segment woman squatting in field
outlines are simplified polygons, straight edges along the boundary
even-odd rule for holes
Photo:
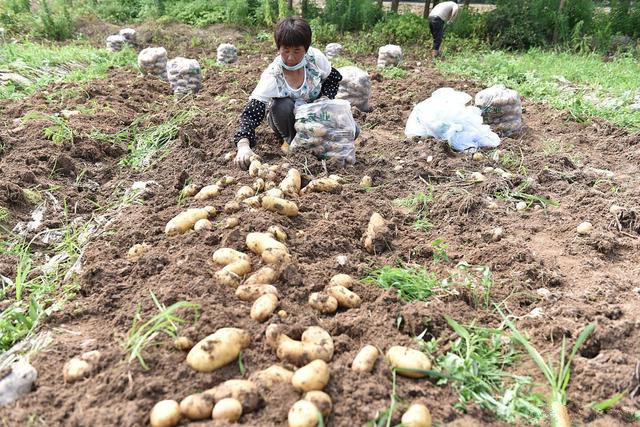
[[[275,28],[274,35],[278,55],[262,74],[260,80],[250,96],[250,100],[240,117],[239,129],[233,139],[238,148],[234,163],[243,169],[247,168],[253,155],[252,147],[256,144],[255,130],[266,115],[269,124],[275,133],[289,144],[296,134],[294,109],[296,105],[312,102],[323,97],[334,99],[338,91],[339,83],[342,79],[340,73],[332,67],[325,55],[318,49],[311,47],[312,33],[310,26],[303,18],[289,17],[280,21]]]

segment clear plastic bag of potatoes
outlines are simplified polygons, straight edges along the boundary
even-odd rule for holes
[[[351,111],[351,106],[348,101],[342,100],[321,99],[313,103],[297,106],[295,112],[295,128],[297,133],[290,145],[291,151],[307,150],[320,159],[335,159],[344,166],[355,164],[355,148],[354,141],[356,133],[356,124]]]

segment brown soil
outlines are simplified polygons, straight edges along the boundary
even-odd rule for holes
[[[568,114],[524,100],[526,129],[520,137],[504,139],[500,151],[516,160],[508,169],[515,175],[510,181],[491,176],[483,185],[471,185],[459,175],[499,164],[488,157],[481,161],[448,151],[445,144],[432,140],[412,141],[403,137],[403,128],[413,104],[428,97],[436,88],[448,85],[472,94],[482,88],[473,82],[443,77],[421,55],[409,54],[406,62],[410,77],[400,80],[377,79],[373,82],[372,113],[356,114],[363,131],[358,143],[356,167],[339,172],[349,181],[340,194],[309,194],[298,199],[301,215],[291,219],[260,210],[243,209],[239,228],[167,237],[163,232],[166,222],[184,208],[202,206],[191,199],[177,207],[178,191],[187,179],[203,186],[228,173],[245,185],[253,180],[224,161],[239,113],[261,70],[273,54],[244,54],[237,65],[205,71],[203,92],[177,107],[195,106],[202,112],[171,144],[171,153],[142,173],[117,165],[127,148],[95,141],[90,135],[94,128],[113,133],[131,123],[138,114],[151,113],[157,123],[177,108],[166,84],[141,77],[133,71],[113,71],[103,80],[88,83],[78,97],[48,102],[45,95],[76,84],[58,84],[25,100],[5,105],[1,137],[7,146],[0,158],[0,204],[10,209],[12,222],[27,219],[33,207],[24,199],[21,188],[61,186],[52,194],[74,208],[72,215],[87,218],[95,211],[92,201],[105,202],[136,180],[155,181],[142,204],[128,207],[90,245],[84,257],[79,297],[41,326],[54,332],[54,342],[32,360],[39,373],[35,391],[0,412],[5,425],[104,425],[132,426],[148,424],[149,409],[160,399],[179,399],[241,375],[235,362],[208,375],[195,372],[184,364],[185,355],[163,337],[143,354],[151,369],[145,372],[136,361],[128,364],[120,346],[139,307],[143,320],[156,314],[150,291],[167,306],[182,299],[201,304],[200,316],[193,326],[181,331],[197,340],[224,326],[242,327],[251,333],[252,342],[242,355],[248,374],[279,362],[264,340],[266,325],[281,322],[294,338],[308,326],[318,325],[330,332],[336,345],[327,392],[335,405],[326,425],[347,426],[362,425],[389,406],[392,372],[379,360],[371,376],[351,372],[350,362],[361,347],[369,343],[385,349],[394,344],[416,346],[413,337],[427,330],[424,338],[453,336],[443,317],[495,326],[501,321],[495,312],[475,306],[469,294],[406,304],[392,292],[359,283],[353,288],[363,299],[362,307],[324,316],[314,312],[305,304],[309,293],[322,290],[333,274],[344,272],[360,278],[371,268],[400,261],[424,266],[442,276],[459,261],[490,267],[495,280],[491,300],[522,317],[538,306],[543,316],[517,321],[543,354],[557,354],[563,335],[573,341],[588,322],[598,321],[597,331],[576,359],[569,391],[569,409],[576,422],[610,426],[627,423],[621,408],[633,411],[637,402],[628,396],[604,417],[586,406],[631,388],[640,349],[640,299],[639,235],[632,219],[621,221],[621,231],[608,208],[614,202],[629,209],[640,205],[637,169],[640,159],[640,139],[599,120],[589,124],[575,123]],[[288,245],[295,260],[278,285],[287,317],[258,324],[249,318],[250,303],[238,301],[230,289],[216,285],[211,255],[219,246],[243,250],[247,232],[264,231],[272,224],[280,224],[289,235]],[[424,401],[440,425],[503,425],[492,416],[471,404],[466,414],[452,407],[458,398],[450,386],[436,386],[434,381],[398,378],[397,393],[404,402]],[[33,110],[49,113],[84,108],[91,110],[68,120],[76,136],[73,142],[56,147],[41,134],[46,121],[31,121],[24,127],[14,120]],[[300,396],[287,386],[263,393],[264,405],[240,420],[247,425],[285,425],[288,409]],[[498,201],[498,209],[488,209],[486,197],[502,189],[515,187],[532,176],[532,193],[558,201],[559,206],[516,213],[514,202]],[[302,156],[284,158],[266,125],[260,127],[258,152],[270,165],[288,163],[316,177],[324,174],[321,162]],[[393,205],[392,201],[426,189],[429,181],[436,196],[429,214],[434,227],[428,232],[413,229],[415,215]],[[72,357],[94,347],[104,352],[98,373],[72,386],[63,382],[62,365]],[[389,250],[373,256],[362,248],[362,236],[372,213],[377,211],[392,224],[393,236]],[[434,263],[432,241],[445,240],[450,262]],[[150,243],[151,250],[134,262],[125,255],[134,243]],[[578,237],[575,226],[588,219],[596,230],[589,237]],[[235,185],[209,204],[221,209],[235,192]],[[365,193],[357,184],[365,173],[373,177],[374,189]],[[590,168],[608,169],[615,173],[614,180],[604,182]],[[47,217],[44,226],[53,227],[65,221],[61,212]],[[487,237],[495,226],[504,228],[504,237],[496,242]],[[12,275],[12,259],[0,258],[2,274]],[[545,151],[549,139],[564,144],[560,152]],[[550,298],[541,298],[535,291],[543,286],[551,291]],[[376,59],[371,57],[358,61],[372,71]],[[347,255],[349,264],[339,268],[336,256]],[[542,382],[529,362],[522,368]],[[214,55],[214,45],[203,55]]]

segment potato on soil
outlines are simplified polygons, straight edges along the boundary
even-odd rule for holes
[[[330,178],[320,178],[311,181],[302,191],[302,193],[315,192],[330,192],[332,193],[341,191],[342,185],[337,181]]]
[[[346,181],[342,176],[335,174],[331,174],[333,175],[329,175],[328,178],[333,180],[339,183],[340,184],[345,184],[346,182]]]
[[[290,261],[290,255],[286,246],[282,243],[278,241],[269,233],[261,233],[255,232],[247,234],[246,241],[247,247],[253,252],[261,255],[263,261],[267,264],[281,264]]]
[[[332,410],[332,402],[330,396],[326,393],[322,391],[309,391],[304,395],[303,399],[311,402],[318,408],[324,417],[328,417]]]
[[[288,171],[288,172],[285,178],[281,182],[279,187],[282,192],[286,195],[292,197],[296,196],[300,193],[301,187],[301,174],[297,169],[293,168]]]
[[[252,185],[252,189],[253,187],[254,191],[259,192],[263,191],[265,188],[265,181],[261,178],[257,178]]]
[[[278,300],[277,296],[271,293],[266,294],[261,296],[253,303],[251,310],[250,317],[254,320],[258,322],[263,322],[270,318],[275,310],[278,304]]]
[[[227,229],[231,229],[239,225],[240,222],[238,218],[234,217],[230,217],[225,219],[223,223],[222,228]]]
[[[184,351],[189,351],[194,345],[193,341],[188,337],[184,336],[180,336],[175,339],[174,344],[179,350]]]
[[[264,370],[256,372],[250,376],[250,379],[265,388],[268,389],[272,388],[275,383],[291,383],[291,379],[293,375],[293,372],[282,367],[278,365],[273,365],[268,368]]]
[[[259,407],[261,399],[256,384],[249,380],[231,379],[209,390],[205,391],[205,394],[213,397],[216,402],[226,398],[232,398],[237,400],[241,403],[242,407],[245,412],[251,412]]]
[[[142,243],[140,244],[135,244],[129,249],[127,253],[127,257],[130,259],[134,259],[139,257],[143,255],[148,252],[151,248],[150,244]]]
[[[284,193],[278,188],[272,188],[265,192],[265,196],[269,196],[281,198],[284,197]]]
[[[150,413],[150,423],[151,427],[172,427],[176,425],[180,422],[181,414],[178,402],[171,400],[162,400],[155,404]]]
[[[372,180],[371,176],[366,175],[361,179],[360,184],[360,186],[365,189],[372,187]]]
[[[227,214],[232,214],[237,212],[241,210],[242,208],[237,200],[232,200],[225,204],[223,211]]]
[[[229,248],[218,248],[214,253],[212,258],[214,263],[222,265],[226,265],[239,260],[244,260],[248,262],[250,261],[250,256],[242,252]]]
[[[196,370],[202,372],[211,372],[237,359],[239,353],[250,344],[250,336],[246,331],[236,328],[221,328],[214,333],[208,336],[196,344],[189,352],[186,359],[187,365]]]
[[[215,208],[208,206],[204,208],[197,208],[189,209],[177,215],[166,224],[165,231],[166,234],[171,236],[185,233],[193,228],[194,224],[200,219],[205,219],[216,214]]]
[[[270,211],[275,212],[281,215],[292,217],[297,216],[299,212],[298,207],[294,202],[283,199],[270,196],[265,196],[262,200],[262,207]]]
[[[299,400],[291,407],[288,413],[288,427],[316,427],[319,421],[320,411],[314,404],[306,400]]]
[[[431,427],[432,421],[430,412],[426,406],[421,404],[412,404],[402,416],[401,421],[403,427]]]
[[[322,313],[328,314],[335,313],[338,307],[338,302],[335,298],[324,293],[320,293],[316,292],[309,295],[308,304],[314,309]]]
[[[329,378],[329,369],[327,363],[322,360],[313,360],[313,361],[295,371],[291,380],[292,384],[295,388],[304,392],[307,392],[315,390],[321,390],[328,384]]]
[[[242,407],[241,403],[237,400],[232,398],[224,398],[217,402],[213,408],[212,412],[209,414],[213,420],[224,420],[229,422],[234,423],[239,420],[242,415]]]
[[[245,275],[251,272],[251,262],[241,259],[227,265],[215,273],[214,276],[219,284],[235,287],[239,286],[241,278]]]
[[[281,242],[286,242],[287,238],[288,237],[286,233],[280,226],[274,225],[275,226],[270,226],[267,231],[269,233],[273,235],[277,240]]]
[[[352,276],[345,274],[340,273],[333,276],[330,280],[330,285],[337,285],[342,286],[348,289],[351,289],[353,285],[356,281]]]
[[[268,294],[272,294],[278,297],[278,291],[276,287],[268,284],[258,285],[251,284],[247,285],[245,284],[237,287],[235,293],[236,297],[243,301],[254,301],[263,296]]]
[[[187,185],[181,190],[181,192],[184,196],[189,197],[193,196],[198,193],[199,189],[199,187],[195,184],[192,183]]]
[[[373,213],[370,219],[365,235],[364,246],[367,251],[372,254],[384,251],[388,247],[389,228],[383,217],[377,213]]]
[[[415,372],[415,370],[421,370],[423,371],[431,369],[431,362],[427,355],[417,350],[402,346],[393,346],[387,350],[386,357],[393,368],[396,368],[397,373],[400,375],[412,378],[422,378],[426,376],[426,374],[419,372]]]
[[[101,357],[101,353],[96,350],[87,352],[77,357],[71,359],[63,366],[63,375],[64,381],[69,383],[77,381],[87,377],[96,369]]]
[[[240,187],[236,193],[235,198],[235,200],[240,201],[248,198],[254,196],[256,192],[254,191],[252,187],[248,186],[244,186]]]
[[[250,163],[248,171],[250,176],[253,177],[257,177],[258,173],[262,166],[262,163],[258,160],[254,160]]]
[[[278,272],[272,268],[268,266],[263,266],[255,272],[248,277],[244,284],[246,285],[269,284],[275,283],[278,280],[279,276]]]
[[[275,339],[267,337],[268,341],[275,342],[277,346],[276,354],[278,358],[298,366],[303,365],[318,359],[328,362],[333,358],[334,346],[331,336],[323,329],[316,326],[309,327],[302,335],[301,341],[294,340],[284,334],[280,334],[274,333]],[[267,334],[274,331],[267,330]]]
[[[199,219],[194,225],[194,229],[195,231],[208,230],[212,230],[213,226],[212,222],[207,219]]]
[[[243,200],[242,199],[242,204],[246,205],[253,208],[259,208],[261,205],[261,200],[262,200],[261,196],[255,196],[249,197]]]
[[[364,373],[369,373],[372,371],[379,354],[378,349],[372,345],[365,345],[358,353],[354,359],[352,363],[352,370],[357,372]]]
[[[211,416],[211,412],[213,408],[213,399],[210,397],[202,393],[189,395],[179,403],[181,414],[191,420],[201,420],[209,418]]]
[[[355,293],[343,286],[337,285],[327,287],[326,292],[328,295],[336,299],[340,307],[351,308],[358,308],[361,304],[361,298]]]
[[[195,200],[201,201],[209,199],[219,195],[221,190],[221,186],[215,184],[213,185],[209,185],[202,188],[195,196]]]

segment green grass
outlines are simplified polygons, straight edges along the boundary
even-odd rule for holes
[[[10,43],[0,44],[0,61],[3,71],[16,73],[30,80],[30,84],[23,85],[15,84],[0,85],[0,99],[20,99],[51,83],[61,81],[85,81],[104,76],[110,68],[119,67],[135,66],[137,57],[135,51],[128,47],[119,52],[113,53],[84,44],[48,45],[27,41],[14,44]]]
[[[473,325],[463,326],[449,317],[445,319],[458,336],[451,343],[448,351],[436,359],[435,367],[444,375],[438,380],[438,384],[450,384],[458,395],[459,401],[453,406],[464,412],[469,404],[474,403],[490,412],[500,419],[511,423],[524,421],[537,425],[545,416],[543,397],[532,392],[533,380],[527,376],[514,374],[508,371],[518,366],[522,353],[510,344],[503,329],[486,328]]]
[[[407,208],[416,215],[416,219],[414,223],[414,227],[416,230],[427,231],[431,229],[433,225],[429,219],[429,214],[430,206],[434,199],[433,188],[429,185],[428,193],[420,192],[415,193],[405,198],[393,200],[394,205]]]
[[[177,337],[178,325],[188,323],[186,319],[180,317],[175,313],[181,310],[193,310],[197,319],[199,305],[185,301],[180,301],[175,303],[168,307],[164,306],[157,298],[151,291],[151,297],[159,313],[143,323],[140,313],[139,305],[134,316],[132,326],[123,345],[124,350],[129,356],[129,364],[135,359],[137,359],[145,371],[149,368],[142,354],[145,348],[149,346],[155,339],[158,335],[163,334],[168,336],[174,341]]]
[[[151,165],[152,158],[160,151],[166,151],[166,145],[177,136],[181,126],[192,120],[199,112],[197,109],[191,109],[174,113],[168,120],[156,125],[154,124],[143,127],[142,123],[149,121],[150,118],[148,114],[144,114],[138,117],[128,126],[113,134],[108,134],[98,131],[92,133],[91,137],[98,140],[108,142],[115,145],[126,143],[128,144],[128,155],[119,162],[123,166],[129,166],[139,170],[145,169]]]
[[[0,223],[9,221],[10,215],[10,214],[7,208],[0,206]]]
[[[544,208],[550,205],[554,206],[558,206],[557,202],[553,200],[527,192],[530,186],[529,182],[525,181],[514,189],[506,189],[497,191],[495,195],[497,199],[516,202],[523,201],[527,203],[527,209],[534,205],[538,205]]]
[[[372,271],[363,280],[364,283],[375,284],[385,289],[396,289],[399,297],[407,301],[419,300],[423,301],[435,294],[439,294],[447,291],[443,283],[436,275],[423,268],[399,267],[386,266]]]
[[[492,273],[489,267],[483,266],[472,266],[466,263],[462,262],[454,270],[446,281],[447,285],[452,288],[458,287],[464,289],[469,296],[469,302],[476,308],[481,308],[487,310],[491,307],[492,303],[491,298],[491,292],[494,285]]]
[[[395,66],[390,66],[392,67],[386,67],[382,70],[382,74],[387,78],[392,79],[403,79],[407,77],[408,73],[407,71],[399,67]]]
[[[23,116],[21,120],[23,123],[27,123],[33,120],[43,119],[51,123],[51,124],[43,128],[43,133],[44,137],[52,141],[56,145],[61,145],[66,142],[72,142],[74,137],[73,129],[71,129],[63,118],[55,114],[49,114],[49,115],[38,112],[30,112]]]
[[[389,407],[383,411],[377,413],[375,418],[368,421],[365,425],[368,427],[390,427],[392,424],[393,415],[395,411],[397,403],[399,400],[396,390],[397,374],[395,368],[392,371],[392,389],[390,393],[390,399],[391,401]]]
[[[6,351],[14,344],[28,336],[38,325],[42,319],[59,310],[70,300],[74,297],[79,285],[76,278],[68,275],[80,255],[82,248],[78,240],[84,228],[69,225],[53,231],[61,232],[61,240],[52,248],[50,261],[39,268],[35,270],[35,255],[31,248],[32,242],[41,235],[36,235],[29,243],[15,236],[12,241],[6,240],[0,248],[0,253],[17,257],[16,273],[12,280],[13,284],[9,287],[5,284],[0,292],[1,298],[12,300],[0,315],[0,353]],[[58,260],[54,264],[51,260]]]
[[[520,92],[522,96],[535,101],[544,101],[556,108],[569,110],[578,121],[586,121],[593,117],[601,117],[619,126],[635,130],[640,129],[640,111],[631,112],[626,106],[630,104],[640,85],[640,77],[637,60],[629,56],[618,56],[608,62],[604,62],[598,54],[579,54],[567,52],[557,52],[532,49],[523,53],[511,53],[503,51],[495,51],[468,46],[457,52],[449,51],[446,60],[437,62],[438,69],[449,74],[456,74],[472,78],[488,86],[501,83]],[[563,77],[570,83],[561,83],[559,76]],[[607,106],[607,100],[613,100],[614,104]]]

